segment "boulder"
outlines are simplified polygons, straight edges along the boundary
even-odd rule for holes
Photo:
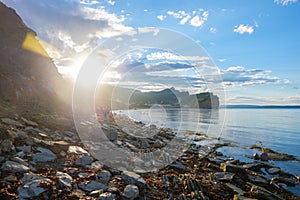
[[[56,156],[51,150],[45,148],[39,147],[37,149],[40,153],[33,154],[32,157],[33,161],[38,162],[48,162],[53,161],[58,158]]]
[[[93,161],[91,157],[87,156],[83,156],[79,158],[78,158],[75,163],[75,165],[79,166],[84,167],[92,163]]]
[[[91,180],[93,181],[89,181],[85,183],[82,183],[78,184],[78,187],[82,189],[83,190],[90,192],[96,190],[106,190],[107,188],[107,186],[97,181]]]
[[[138,185],[144,186],[146,183],[146,182],[140,175],[133,172],[128,171],[124,171],[122,174],[122,178],[124,179],[125,183],[129,184]]]
[[[17,162],[10,161],[6,161],[2,166],[1,169],[6,171],[17,172],[26,172],[30,171],[30,168],[24,165]]]

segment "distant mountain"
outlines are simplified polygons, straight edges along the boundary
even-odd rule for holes
[[[148,108],[156,104],[163,105],[167,107],[195,107],[200,108],[215,109],[219,108],[219,98],[211,93],[202,93],[191,95],[187,92],[183,92],[179,91],[174,88],[169,88],[159,91],[143,92],[136,90],[126,88],[116,87],[108,85],[103,85],[97,89],[96,102],[100,104],[104,105],[108,107],[113,107],[113,109],[140,108]]]
[[[62,79],[51,59],[49,57],[36,38],[36,33],[25,25],[22,20],[13,9],[9,8],[0,1],[0,75],[0,103],[1,113],[5,110],[9,111],[8,106],[10,105],[17,109],[16,113],[27,112],[33,112],[34,110],[38,112],[44,111],[55,112],[59,106],[62,106],[60,97],[60,90],[64,84]]]
[[[221,105],[220,108],[237,109],[300,109],[300,105]]]

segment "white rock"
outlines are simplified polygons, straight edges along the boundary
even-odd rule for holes
[[[69,146],[67,153],[70,154],[82,154],[89,155],[89,153],[81,147],[77,146]]]
[[[129,199],[133,199],[137,197],[138,197],[139,193],[139,190],[137,186],[133,185],[127,185],[124,190],[123,195],[125,197]]]

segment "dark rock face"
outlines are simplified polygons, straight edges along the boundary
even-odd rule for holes
[[[57,100],[58,94],[58,87],[62,79],[52,61],[35,37],[36,33],[27,27],[13,9],[6,7],[1,1],[0,3],[0,54],[0,99],[14,104],[15,105],[22,105],[22,107],[31,104],[30,109],[35,108],[39,109],[42,106],[50,108]]]

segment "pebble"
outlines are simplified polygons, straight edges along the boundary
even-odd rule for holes
[[[133,199],[137,197],[138,197],[139,193],[139,190],[137,186],[135,185],[127,185],[124,190],[123,195],[125,197],[129,199]]]
[[[2,141],[1,140],[0,147],[0,151],[4,152],[5,153],[9,153],[14,150],[14,146],[11,140],[7,139]]]
[[[116,195],[109,192],[106,192],[101,194],[100,193],[99,200],[115,200],[116,199]]]
[[[24,127],[24,125],[17,121],[7,118],[2,118],[1,121],[5,124],[14,126],[19,127]]]
[[[72,187],[71,183],[73,179],[69,174],[61,172],[57,172],[56,175],[58,177],[58,181],[61,185],[62,186],[70,188]]]
[[[122,174],[122,178],[124,179],[125,183],[129,184],[144,185],[147,183],[145,181],[140,175],[133,172],[128,171],[124,171]]]
[[[30,171],[30,168],[24,165],[17,162],[11,161],[7,161],[2,165],[1,169],[6,171],[19,172],[26,172]]]
[[[102,171],[97,174],[97,178],[98,177],[100,182],[104,184],[107,184],[109,182],[111,175],[111,173],[109,171],[105,170]]]

